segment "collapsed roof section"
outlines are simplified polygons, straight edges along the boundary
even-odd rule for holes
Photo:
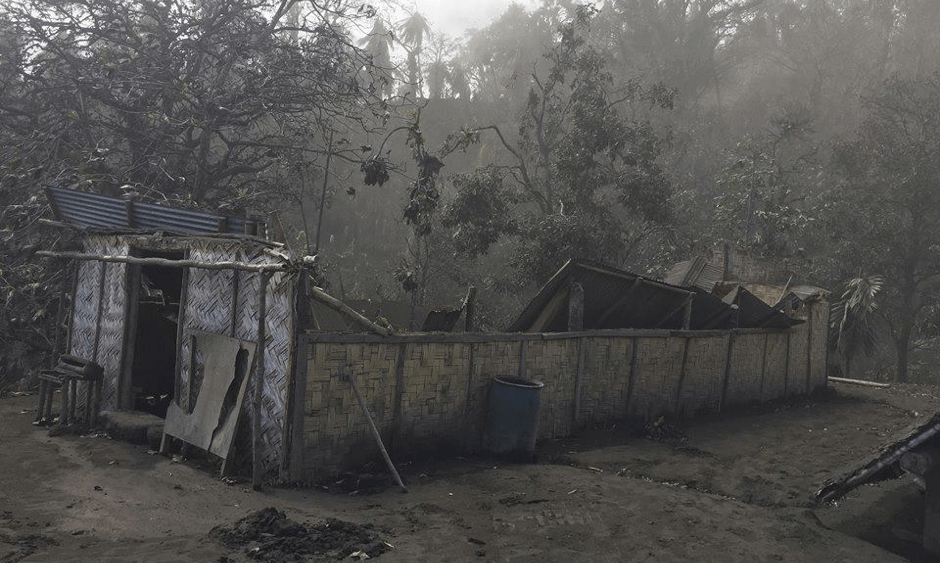
[[[131,199],[116,198],[59,187],[47,187],[46,194],[57,220],[80,228],[98,231],[162,231],[179,234],[206,234],[217,233],[262,235],[266,225],[259,219],[215,214],[197,210],[151,204]]]
[[[821,503],[839,500],[854,489],[865,484],[898,477],[906,470],[903,459],[906,455],[923,447],[937,444],[940,433],[940,414],[935,414],[924,422],[917,422],[898,432],[887,444],[882,446],[861,465],[838,479],[829,481],[815,494],[815,500]]]
[[[566,263],[541,289],[508,330],[512,332],[560,332],[569,330],[569,297],[573,286],[578,283],[583,290],[583,319],[581,329],[588,330],[635,328],[640,329],[675,329],[698,330],[738,328],[786,328],[802,322],[772,308],[743,289],[737,290],[729,301],[722,301],[702,287],[680,287],[607,266],[586,261],[573,260]]]

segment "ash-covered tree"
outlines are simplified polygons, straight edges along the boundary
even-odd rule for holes
[[[19,46],[10,62],[5,49],[3,63],[13,65],[14,94],[0,98],[0,121],[6,141],[1,164],[7,174],[22,175],[23,169],[41,170],[37,182],[63,184],[105,193],[128,184],[142,193],[205,204],[255,208],[275,200],[289,182],[284,173],[298,154],[311,161],[330,151],[336,159],[345,156],[323,146],[324,130],[364,126],[375,112],[385,111],[377,95],[382,85],[369,79],[370,56],[352,44],[344,29],[328,22],[323,13],[335,11],[342,4],[329,0],[319,3],[302,3],[298,0],[101,0],[91,1],[23,0],[3,4],[0,17]]]
[[[659,163],[664,141],[648,118],[649,113],[672,107],[674,92],[660,84],[648,85],[637,79],[617,80],[606,69],[605,56],[584,40],[593,10],[581,6],[571,20],[561,26],[550,50],[545,55],[546,70],[532,72],[528,96],[514,135],[495,124],[476,129],[481,136],[491,136],[507,150],[502,163],[454,178],[459,195],[447,207],[443,221],[454,229],[459,246],[481,255],[505,235],[512,235],[514,263],[522,281],[544,281],[564,260],[577,257],[624,265],[638,246],[670,220],[670,184]],[[480,210],[491,209],[495,215]]]
[[[895,350],[897,381],[908,380],[910,352],[929,328],[931,307],[940,295],[940,159],[940,74],[912,79],[889,79],[878,94],[864,101],[868,115],[855,138],[836,147],[835,164],[840,180],[831,194],[827,207],[828,228],[832,234],[835,261],[842,269],[843,279],[852,277],[861,271],[883,276],[884,286],[880,293],[881,308]]]
[[[373,16],[368,8],[346,12],[342,0],[13,0],[0,4],[0,222],[0,346],[0,354],[10,358],[8,345],[29,346],[16,354],[52,351],[55,333],[40,321],[56,318],[57,295],[65,290],[61,268],[45,269],[28,255],[41,242],[48,246],[56,235],[40,232],[37,221],[45,209],[41,188],[52,184],[102,193],[136,192],[143,198],[216,208],[233,213],[297,206],[297,169],[313,174],[330,160],[358,162],[364,152],[351,139],[388,110],[381,98],[382,73],[372,73],[372,58],[352,43],[342,24],[352,18]]]

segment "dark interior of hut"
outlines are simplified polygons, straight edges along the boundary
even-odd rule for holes
[[[183,269],[157,266],[140,266],[140,285],[133,368],[131,383],[134,409],[165,417],[168,405],[174,396],[174,378],[176,359],[176,347],[182,285]],[[141,257],[157,257],[177,260],[183,258],[183,253],[140,252]]]

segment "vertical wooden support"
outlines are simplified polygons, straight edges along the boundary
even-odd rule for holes
[[[633,397],[635,382],[637,374],[638,362],[638,338],[634,335],[631,339],[631,362],[628,383],[625,410],[626,415],[630,416],[630,407]]]
[[[239,292],[240,272],[236,270],[231,270],[233,277],[231,286],[232,290],[232,298],[229,336],[236,339],[236,335],[238,316],[238,298]]]
[[[808,394],[812,391],[811,379],[812,381],[812,365],[813,343],[813,308],[809,306],[809,313],[807,323],[807,351],[806,374],[806,382],[805,393]]]
[[[674,405],[674,412],[676,416],[681,415],[680,410],[683,385],[686,377],[688,355],[691,338],[688,337],[684,339],[685,343],[681,362],[676,394]]]
[[[288,476],[293,481],[299,481],[303,475],[303,457],[305,446],[305,430],[306,396],[308,365],[308,351],[310,344],[306,334],[300,330],[295,351],[296,363],[293,388],[294,390],[291,432],[290,437],[290,453],[288,463]]]
[[[940,556],[940,465],[933,465],[927,472],[925,476],[926,485],[925,500],[925,512],[923,534],[923,547],[931,554]]]
[[[473,386],[475,371],[475,347],[474,343],[470,342],[466,344],[469,348],[468,353],[468,371],[466,393],[464,420],[468,429],[472,427],[470,422],[471,402],[473,390]],[[468,450],[474,450],[473,441],[477,437],[475,432],[465,432],[464,448]]]
[[[403,341],[398,346],[395,369],[395,397],[392,426],[393,430],[393,439],[398,436],[402,421],[402,402],[404,390],[404,368],[407,356],[408,349],[407,348],[408,344]]]
[[[585,366],[587,346],[587,337],[582,337],[578,339],[578,358],[576,372],[573,417],[572,416],[573,427],[577,428],[579,424],[579,420],[581,412],[582,396],[583,382]]]
[[[93,345],[93,356],[92,360],[97,363],[99,355],[99,346],[100,340],[104,293],[106,280],[106,270],[107,264],[103,261],[99,263],[99,280],[97,310],[95,318],[96,322],[95,333]]]
[[[474,317],[476,296],[477,294],[477,290],[475,286],[470,286],[465,301],[465,332],[471,332],[475,330]]]
[[[584,293],[583,286],[579,283],[573,283],[569,289],[568,304],[568,326],[567,328],[569,332],[578,332],[583,330],[584,322]]]
[[[67,330],[66,337],[65,352],[71,354],[72,352],[73,328],[73,319],[75,311],[75,303],[79,285],[80,265],[79,261],[72,259],[71,264],[72,276],[71,293],[69,301],[69,306]]]
[[[784,397],[788,397],[789,395],[790,364],[791,342],[791,338],[792,328],[787,329],[785,369],[784,386]]]
[[[694,294],[690,293],[687,297],[685,306],[682,330],[690,330],[691,320],[692,314],[693,298]]]
[[[522,379],[526,379],[526,364],[527,348],[528,340],[520,340],[520,352],[518,370],[518,378]]]
[[[252,405],[252,483],[254,491],[261,490],[264,473],[262,457],[263,443],[262,439],[261,418],[264,377],[266,306],[266,297],[268,282],[271,276],[270,272],[264,271],[260,273],[257,342],[255,357],[254,389]]]
[[[763,404],[764,400],[764,392],[767,360],[769,336],[766,332],[764,335],[764,340],[762,356],[762,361],[760,379],[760,384],[758,392],[758,401]]]
[[[176,357],[174,372],[174,395],[173,399],[179,406],[183,406],[181,402],[182,390],[182,367],[183,363],[182,352],[183,339],[187,320],[186,311],[187,304],[190,272],[190,268],[183,268],[182,272],[181,291],[179,307],[177,318]]]
[[[728,345],[726,355],[726,360],[723,378],[722,388],[718,411],[721,412],[726,403],[729,383],[732,358],[733,346],[735,338],[735,333],[733,330],[729,332],[728,339]]]
[[[133,393],[132,386],[133,372],[136,350],[136,339],[139,321],[139,305],[140,297],[139,293],[142,273],[142,266],[129,264],[125,268],[126,288],[125,286],[124,348],[121,359],[121,367],[117,385],[118,407],[124,409],[133,409]]]

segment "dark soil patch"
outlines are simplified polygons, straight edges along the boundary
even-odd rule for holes
[[[365,554],[370,558],[383,554],[390,546],[380,539],[376,530],[370,525],[361,525],[336,519],[328,519],[322,523],[313,525],[301,524],[288,518],[285,513],[272,507],[268,507],[251,513],[238,521],[232,527],[218,526],[210,531],[209,536],[231,549],[244,551],[250,558],[270,562],[300,561],[312,556],[319,556],[325,559],[342,559],[358,553]]]

